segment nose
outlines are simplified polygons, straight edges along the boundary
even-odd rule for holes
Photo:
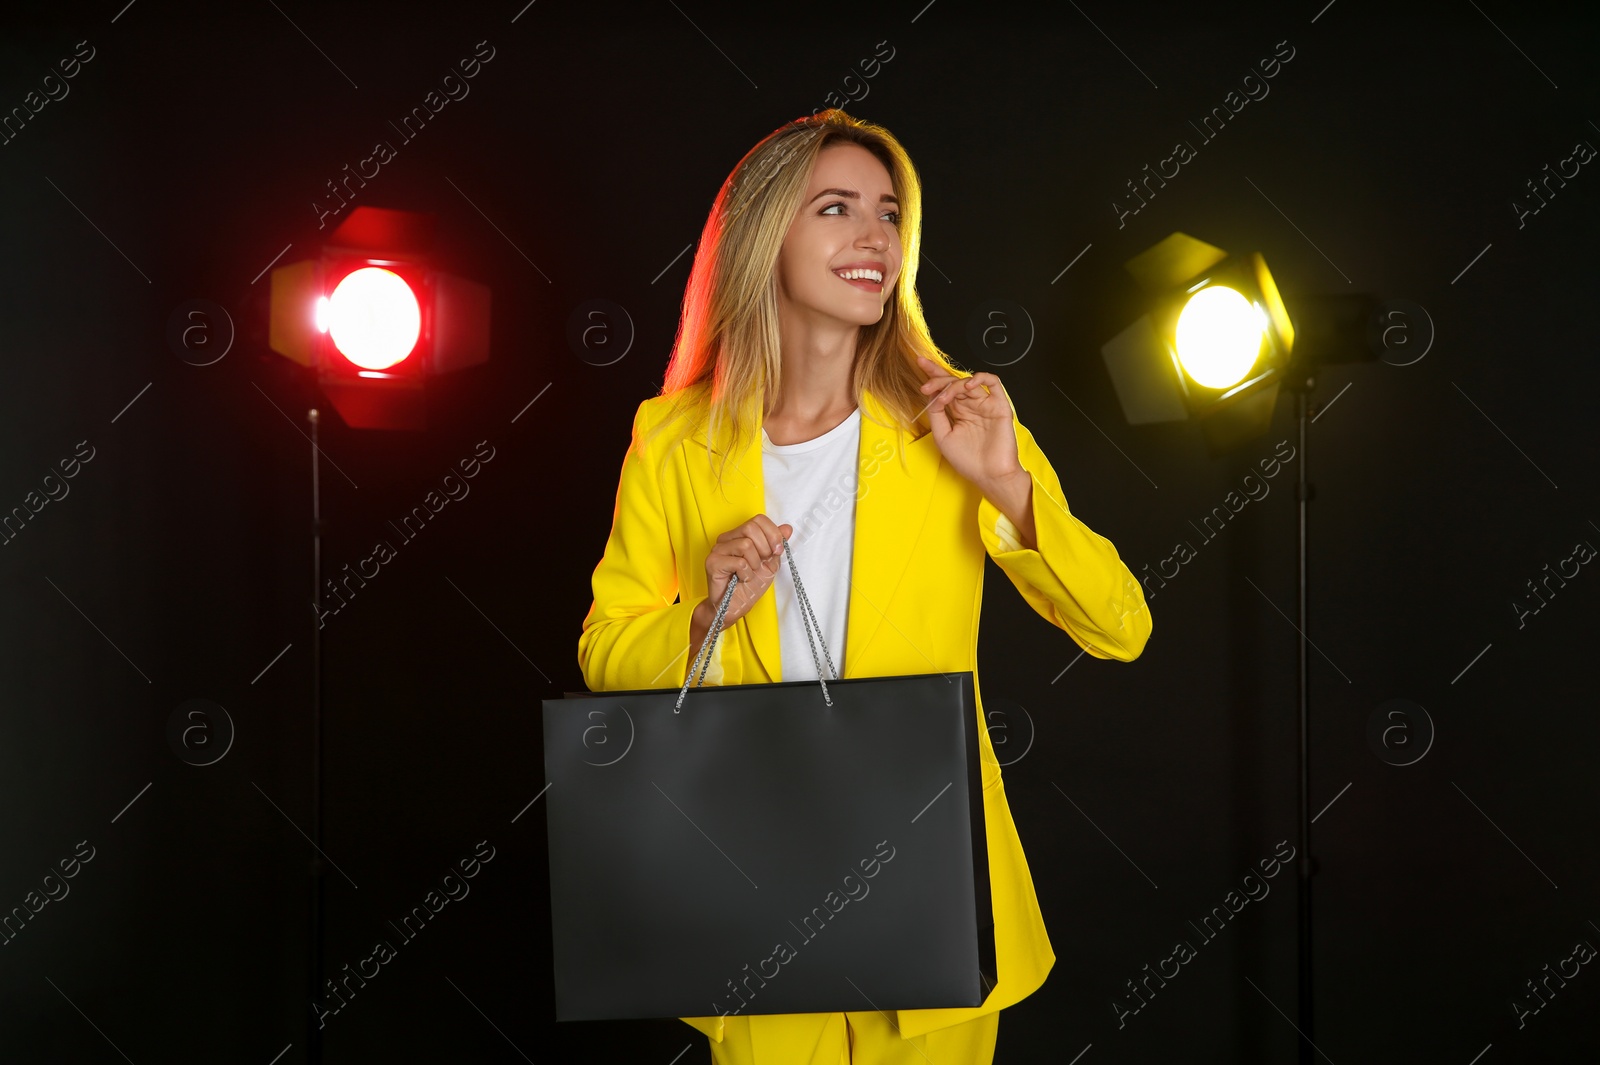
[[[891,226],[886,222],[880,219],[873,219],[867,223],[864,231],[860,237],[858,243],[881,249],[887,246],[891,238]]]
[[[880,219],[873,219],[866,224],[866,228],[858,237],[857,246],[882,254],[893,243],[898,240],[890,224]]]

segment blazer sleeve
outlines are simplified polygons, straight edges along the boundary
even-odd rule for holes
[[[642,449],[641,442],[647,427],[648,400],[635,412],[632,440],[622,466],[611,531],[602,558],[592,573],[593,604],[583,623],[578,645],[578,663],[591,692],[681,687],[698,649],[689,649],[692,613],[699,600],[674,603],[679,591],[676,560],[657,469],[657,456]],[[706,684],[721,683],[724,636],[717,640],[705,677]]]
[[[979,532],[987,552],[1038,614],[1073,638],[1091,656],[1128,662],[1140,656],[1152,631],[1152,619],[1139,584],[1110,541],[1089,528],[1069,511],[1056,473],[1031,433],[1013,414],[1020,464],[1032,479],[1032,507],[1037,549],[1023,548],[1014,525],[990,500],[981,496],[978,511]]]

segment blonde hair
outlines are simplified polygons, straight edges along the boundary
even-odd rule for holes
[[[687,282],[677,336],[660,395],[676,397],[674,413],[690,414],[679,438],[706,424],[708,454],[726,427],[733,437],[718,466],[719,484],[729,455],[741,453],[757,429],[757,404],[764,419],[781,382],[782,365],[775,267],[784,238],[801,204],[821,150],[837,144],[855,144],[867,149],[886,166],[898,202],[902,269],[880,321],[861,328],[849,386],[859,408],[865,387],[895,418],[893,427],[915,439],[932,430],[925,413],[929,398],[919,390],[926,378],[914,360],[919,353],[959,378],[966,376],[933,341],[916,291],[922,210],[920,180],[907,152],[888,130],[834,108],[785,123],[751,148],[724,182],[708,215]],[[680,419],[668,416],[657,425],[657,431]]]

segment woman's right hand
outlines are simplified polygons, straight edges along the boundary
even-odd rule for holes
[[[745,523],[719,536],[706,560],[708,595],[698,608],[694,632],[698,634],[693,650],[697,650],[715,617],[731,577],[737,574],[738,580],[723,620],[723,629],[729,628],[747,613],[769,588],[783,559],[783,540],[792,536],[793,528],[787,524],[779,526],[764,514],[758,514]]]

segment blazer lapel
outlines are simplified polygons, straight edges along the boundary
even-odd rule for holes
[[[891,608],[893,598],[908,567],[914,545],[923,526],[943,458],[930,431],[915,440],[893,428],[892,415],[864,389],[850,596],[846,640],[848,653],[835,659],[844,677],[880,675],[881,667],[869,666],[873,641]],[[869,411],[878,421],[864,417]]]
[[[841,676],[877,675],[865,668],[866,652],[881,625],[910,560],[911,548],[925,518],[942,458],[931,432],[912,442],[892,427],[892,417],[869,391],[863,390],[851,585],[845,649],[829,648]],[[759,413],[757,431],[740,453],[729,458],[721,489],[715,481],[715,466],[706,453],[706,428],[703,422],[682,444],[706,543],[714,544],[719,536],[766,510]],[[765,594],[745,617],[750,637],[768,682],[782,679],[776,596]],[[905,469],[896,453],[897,441],[904,449]],[[743,676],[739,683],[759,682],[757,677]],[[777,524],[783,524],[783,515],[769,515]]]

